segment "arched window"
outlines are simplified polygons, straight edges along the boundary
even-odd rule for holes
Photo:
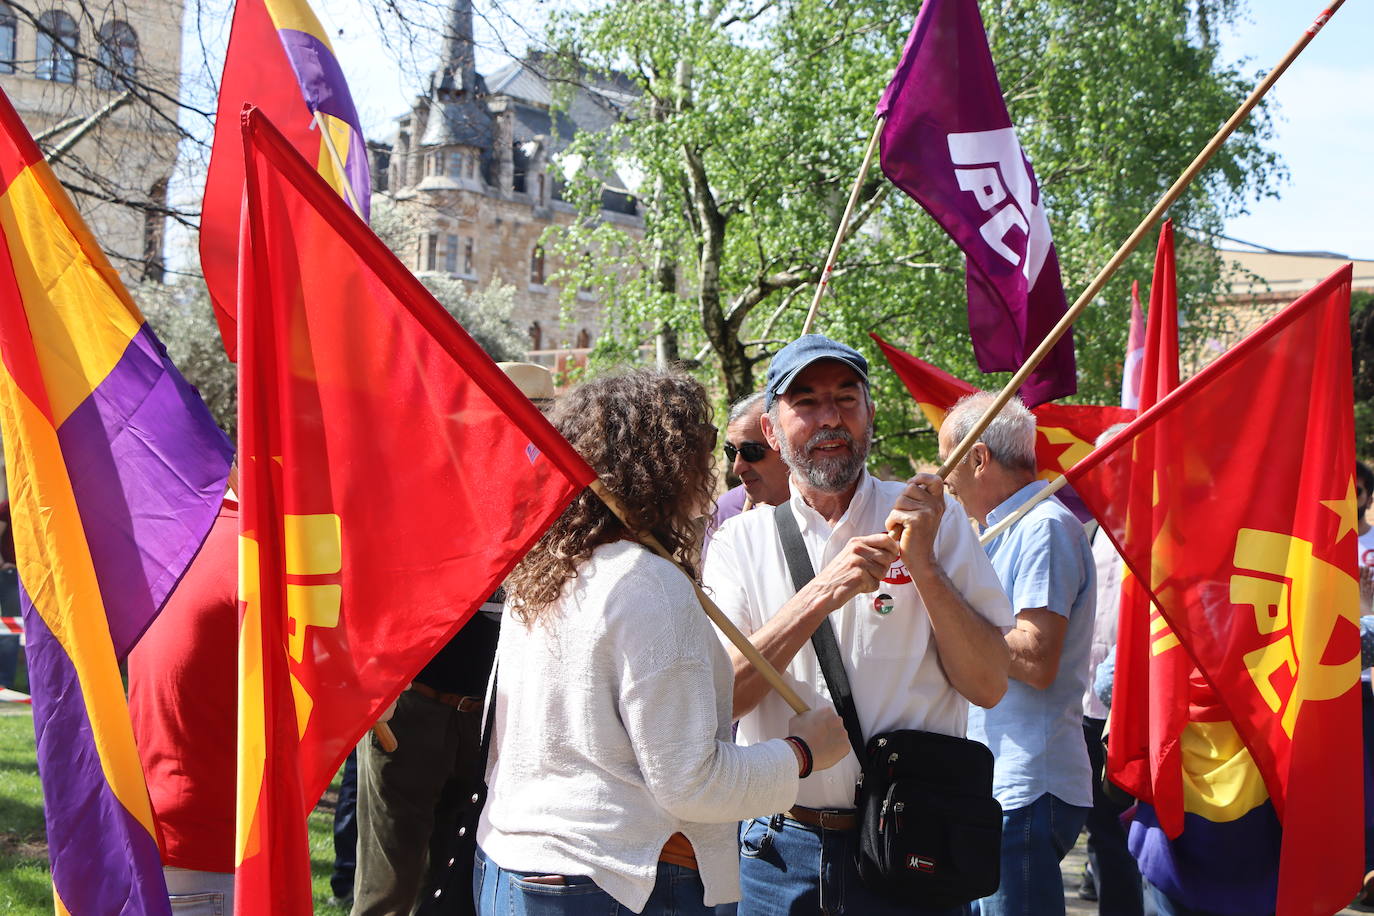
[[[0,4],[0,73],[15,73],[17,21],[13,12],[6,4]]]
[[[541,245],[537,245],[532,252],[530,262],[530,282],[532,285],[543,286],[545,282],[545,261],[544,250]]]
[[[95,76],[97,88],[110,89],[127,86],[135,76],[138,51],[138,38],[133,28],[123,21],[114,20],[102,26],[98,34],[98,60],[100,64]]]
[[[529,326],[529,334],[531,342],[530,350],[541,350],[543,341],[542,338],[542,329],[540,323],[536,320]]]
[[[40,79],[64,83],[75,83],[77,68],[75,52],[79,33],[76,22],[65,12],[50,9],[39,17],[36,44],[36,76]]]
[[[591,334],[584,328],[579,331],[576,340],[576,349],[591,349]]]

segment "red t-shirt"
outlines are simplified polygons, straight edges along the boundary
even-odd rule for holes
[[[226,501],[203,545],[169,600],[128,658],[130,710],[166,865],[212,872],[234,871],[237,656],[237,549],[239,520],[237,506]]]

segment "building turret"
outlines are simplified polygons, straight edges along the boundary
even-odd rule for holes
[[[487,179],[493,141],[493,122],[484,102],[486,87],[476,71],[472,26],[473,20],[471,0],[452,0],[440,65],[431,76],[424,127],[414,148],[420,157],[419,190],[462,188],[480,189]]]

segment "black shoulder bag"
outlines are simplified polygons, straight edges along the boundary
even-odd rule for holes
[[[832,625],[827,616],[811,638],[828,689],[862,767],[855,800],[859,820],[856,865],[865,885],[894,902],[949,909],[992,894],[999,887],[1002,808],[993,796],[993,757],[988,747],[969,739],[909,729],[880,733],[865,742]],[[798,591],[815,576],[790,504],[775,507],[775,521],[794,586]]]

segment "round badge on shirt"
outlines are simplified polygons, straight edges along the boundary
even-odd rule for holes
[[[878,594],[873,601],[875,611],[880,615],[885,616],[891,613],[895,604],[894,600],[891,595],[885,594]]]

